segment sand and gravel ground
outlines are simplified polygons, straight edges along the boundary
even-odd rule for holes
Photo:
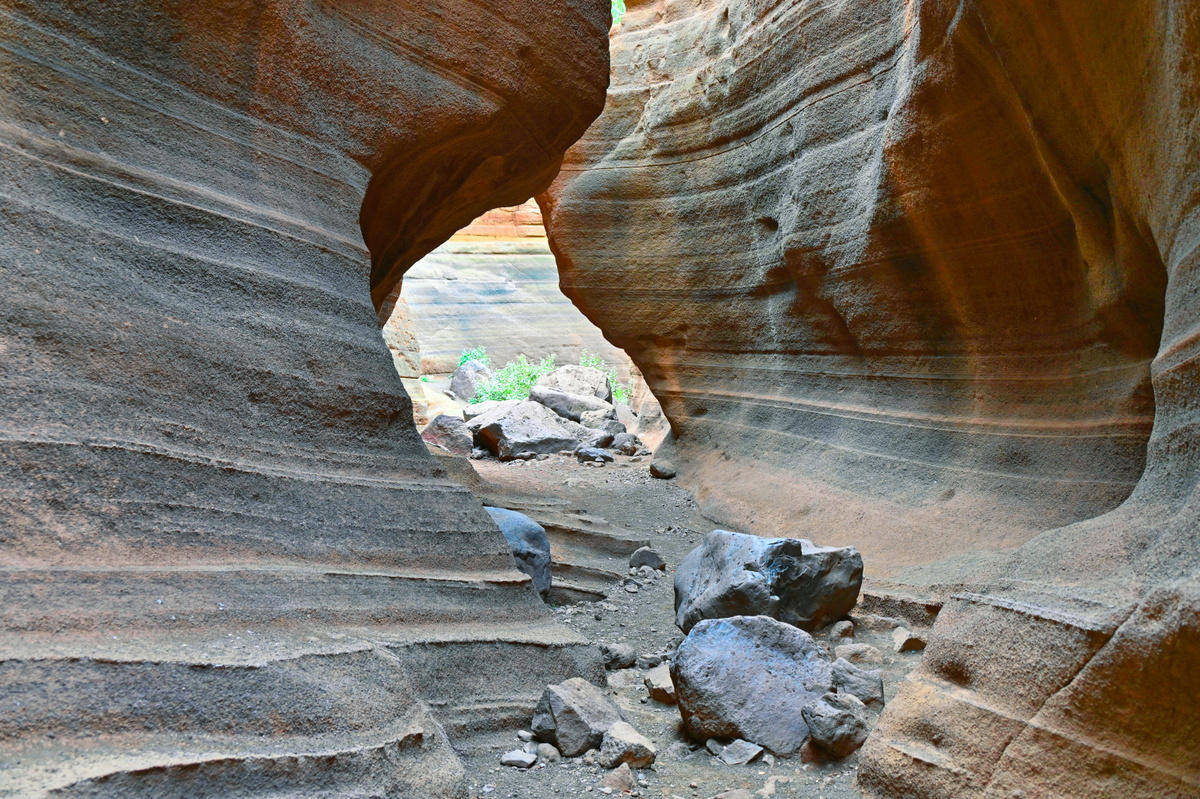
[[[631,463],[628,457],[602,468],[579,465],[573,459],[556,457],[546,461],[502,463],[490,459],[472,463],[499,496],[507,493],[564,499],[571,508],[604,518],[618,528],[647,538],[668,563],[664,576],[645,581],[635,594],[614,582],[605,600],[553,607],[555,618],[594,642],[630,643],[640,654],[666,651],[683,638],[674,624],[672,575],[676,565],[715,525],[700,514],[690,493],[674,482],[650,478],[646,461]],[[728,790],[743,788],[758,796],[840,799],[862,796],[854,785],[858,755],[828,763],[803,763],[797,758],[779,760],[771,767],[760,762],[728,767],[701,748],[689,753],[677,744],[686,741],[677,707],[652,701],[642,683],[643,672],[635,668],[608,673],[609,685],[631,724],[655,743],[659,756],[653,767],[638,772],[645,784],[637,791],[642,797],[704,799]],[[577,758],[537,766],[527,771],[499,766],[499,756],[520,746],[516,729],[479,737],[465,754],[470,796],[491,799],[517,797],[601,796],[601,781],[606,772]],[[899,683],[919,661],[920,653],[893,654],[888,633],[859,630],[855,642],[873,644],[884,654],[885,694],[890,701]]]

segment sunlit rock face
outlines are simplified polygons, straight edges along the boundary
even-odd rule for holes
[[[864,751],[860,781],[870,793],[893,796],[1190,796],[1200,792],[1197,691],[1197,413],[1200,270],[1199,21],[1194,3],[1166,0],[1111,6],[1075,0],[1045,2],[854,0],[837,3],[659,0],[633,4],[614,40],[610,102],[542,201],[566,292],[634,359],[663,403],[675,434],[673,459],[713,516],[756,532],[790,534],[862,549],[868,575],[978,550],[1014,550],[946,605],[920,670],[890,705]],[[1175,685],[1169,701],[1154,685]]]
[[[549,183],[563,151],[601,111],[606,83],[608,7],[604,0],[550,0],[533,15],[519,2],[165,2],[83,3],[3,2],[0,118],[0,542],[0,794],[113,796],[460,795],[461,768],[443,734],[527,716],[544,685],[592,668],[582,641],[553,624],[481,505],[436,468],[413,428],[411,408],[379,334],[378,316],[404,269],[488,207],[520,202]]]

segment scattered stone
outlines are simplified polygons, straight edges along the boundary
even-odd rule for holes
[[[492,454],[487,449],[478,447],[473,447],[469,457],[474,460],[480,460],[488,457]]]
[[[475,395],[479,384],[494,377],[493,371],[480,361],[472,359],[467,361],[456,368],[452,375],[450,383],[450,390],[460,401],[469,402]]]
[[[525,730],[519,730],[517,734],[518,739],[524,742],[529,742],[534,740],[536,738],[532,732]]]
[[[662,663],[648,671],[644,678],[644,685],[648,689],[650,697],[656,701],[666,704],[677,704],[675,687],[670,675],[669,663]]]
[[[639,593],[640,589],[639,584],[635,581],[629,580],[624,585],[624,589],[626,592],[634,594]]]
[[[655,551],[646,545],[637,549],[630,555],[629,564],[631,568],[636,568],[647,567],[657,570],[665,570],[666,566],[665,560]]]
[[[636,779],[629,765],[623,762],[622,764],[608,773],[601,781],[602,786],[613,791],[627,791],[631,792],[638,789],[638,785]]]
[[[648,579],[656,579],[658,576],[658,572],[649,566],[641,566],[636,571],[638,575]]]
[[[581,448],[575,452],[576,458],[582,462],[613,462],[613,456],[608,452],[602,449],[594,448]]]
[[[806,704],[832,689],[832,669],[808,633],[767,616],[704,620],[695,625],[674,655],[669,667],[683,719],[691,735],[697,739],[720,738],[741,738],[755,742],[778,755],[788,755],[800,747],[809,732],[799,710]]]
[[[693,756],[695,753],[691,746],[687,743],[682,741],[676,741],[669,746],[663,756],[663,759],[674,760],[685,760]]]
[[[492,400],[469,405],[462,411],[465,422],[469,422],[480,416],[495,410],[510,410],[520,404],[521,400]]]
[[[666,459],[656,459],[651,464],[649,470],[651,475],[656,478],[663,479],[670,479],[676,477],[676,469],[672,462]]]
[[[705,742],[705,747],[714,757],[718,757],[723,752],[725,745],[719,739],[711,738]]]
[[[589,461],[584,461],[583,465],[590,467],[605,467],[605,461]]]
[[[872,671],[861,669],[843,658],[840,658],[834,662],[832,669],[834,687],[839,694],[848,694],[856,697],[867,706],[879,709],[884,708],[884,690],[881,672],[876,670]]]
[[[892,631],[892,638],[895,652],[918,651],[922,650],[926,647],[927,643],[925,636],[911,631],[904,627],[899,627]]]
[[[866,739],[869,732],[865,705],[853,695],[828,693],[804,706],[801,711],[815,744],[836,758],[844,758],[859,748]]]
[[[589,749],[584,755],[582,759],[583,765],[593,766],[596,762],[596,758],[598,754],[598,750],[594,749]]]
[[[539,744],[534,741],[530,741],[524,743],[521,750],[527,753],[536,754]]]
[[[741,739],[737,739],[725,747],[718,757],[728,765],[734,766],[748,764],[764,753],[763,747]]]
[[[764,799],[775,795],[779,785],[790,783],[793,778],[779,775],[775,775],[768,778],[763,788],[757,791],[755,795]],[[764,755],[762,760],[765,765],[774,765],[775,759],[768,754]]]
[[[639,656],[636,664],[639,669],[646,670],[652,669],[660,665],[663,660],[663,656],[659,654],[648,654]]]
[[[421,433],[423,440],[428,444],[442,448],[453,454],[468,457],[473,449],[471,433],[467,430],[465,422],[459,417],[444,414],[440,414],[433,419]]]
[[[500,759],[501,765],[511,767],[527,769],[533,766],[537,761],[537,755],[526,752],[522,750],[513,750],[502,755]]]
[[[847,619],[833,624],[830,630],[829,637],[832,640],[845,639],[853,639],[855,632],[853,623]]]
[[[820,547],[805,539],[767,538],[715,529],[707,535],[703,543],[687,555],[675,572],[676,624],[685,632],[702,619],[760,615],[769,616],[808,631],[816,630],[847,614],[856,604],[862,581],[863,567],[861,556],[855,548]]]
[[[605,668],[609,670],[626,669],[632,667],[637,659],[637,653],[631,645],[623,643],[600,643],[599,647]]]
[[[644,448],[643,442],[634,434],[626,432],[615,433],[611,448],[625,455],[634,456]]]
[[[535,710],[532,727],[535,735],[542,741],[553,744],[564,756],[573,757],[599,746],[607,729],[624,718],[617,704],[599,689],[582,678],[576,677],[546,688]]]
[[[546,387],[567,393],[595,397],[611,405],[613,400],[611,383],[606,373],[598,369],[568,364],[557,368],[538,379],[536,386]]]
[[[582,447],[600,447],[611,442],[611,435],[601,431],[593,430],[563,418],[539,403],[525,400],[510,408],[497,407],[486,413],[470,420],[466,425],[473,435],[475,445],[490,450],[502,460],[511,460],[521,453],[552,454],[564,449],[576,450]]]
[[[774,766],[776,762],[775,756],[768,752],[765,752],[761,759],[763,763],[768,766]],[[781,778],[785,781],[787,781],[787,778]],[[768,783],[771,781],[769,779]]]
[[[904,622],[896,618],[869,613],[863,614],[852,614],[850,618],[856,627],[864,628],[876,632],[888,632],[897,627],[904,626]]]
[[[845,644],[835,647],[834,652],[835,657],[843,659],[855,664],[883,664],[883,655],[876,647],[866,644]]]
[[[552,582],[550,548],[549,540],[545,529],[527,516],[515,511],[499,508],[483,506],[500,529],[509,545],[519,570],[532,578],[535,588],[544,601],[548,597]]]
[[[550,744],[546,743],[537,743],[536,753],[539,760],[548,763],[552,763],[557,762],[561,759],[561,755],[557,748]]]
[[[713,799],[754,799],[753,793],[745,789],[732,789],[722,792],[710,798]]]
[[[623,720],[612,725],[604,734],[597,761],[603,768],[613,768],[623,763],[633,768],[646,768],[654,762],[657,752],[652,742]]]

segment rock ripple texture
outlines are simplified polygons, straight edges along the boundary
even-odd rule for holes
[[[804,539],[773,539],[715,529],[707,535],[703,543],[687,555],[677,569],[674,577],[676,624],[686,633],[701,619],[748,615],[766,615],[812,632],[846,615],[856,604],[863,577],[863,560],[855,548],[820,547]]]
[[[1200,552],[1194,544],[1200,508],[1200,66],[1200,28],[1193,0],[1108,4],[1078,0],[850,0],[834,3],[762,3],[739,0],[654,0],[633,5],[614,36],[610,101],[541,201],[566,291],[640,367],[670,420],[674,438],[663,445],[712,518],[859,547],[869,565],[919,563],[977,549],[1016,552],[972,579],[973,590],[949,594],[917,672],[900,690],[861,753],[860,785],[875,795],[964,798],[1023,795],[1178,797],[1200,794],[1194,743],[1200,736],[1200,680],[1181,690],[1169,664],[1200,662],[1194,619],[1200,611]]]
[[[832,690],[832,666],[807,632],[765,616],[702,620],[689,633],[671,661],[670,670],[680,711],[694,740],[743,738],[768,749],[775,754],[788,755],[799,749],[810,732],[800,712],[805,705]]]
[[[518,202],[548,184],[563,152],[603,107],[609,15],[605,4],[547,0],[533,17],[515,0],[475,3],[342,2],[129,0],[114,6],[47,0],[0,6],[4,100],[0,109],[0,546],[0,763],[0,795],[109,797],[460,796],[462,767],[445,737],[531,712],[544,682],[590,672],[583,641],[551,623],[484,510],[425,453],[378,324],[405,268],[487,207]]]

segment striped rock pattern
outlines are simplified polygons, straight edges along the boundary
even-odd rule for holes
[[[671,421],[674,439],[664,448],[711,515],[764,534],[789,534],[861,549],[869,575],[982,550],[1010,551],[946,601],[920,669],[888,707],[863,752],[859,782],[873,795],[900,797],[1193,796],[1200,794],[1198,738],[1200,446],[1200,188],[1200,13],[1192,1],[1154,0],[1111,6],[1080,0],[847,0],[843,2],[633,1],[613,44],[612,85],[605,113],[571,152],[543,203],[565,290],[640,367]]]
[[[445,735],[527,718],[543,686],[596,668],[589,646],[551,621],[488,515],[425,453],[377,322],[404,269],[487,208],[520,202],[549,183],[562,154],[603,107],[609,6],[602,0],[550,0],[533,17],[519,1],[347,2],[131,0],[118,4],[7,0],[0,4],[0,277],[0,796],[462,796],[461,766]]]

